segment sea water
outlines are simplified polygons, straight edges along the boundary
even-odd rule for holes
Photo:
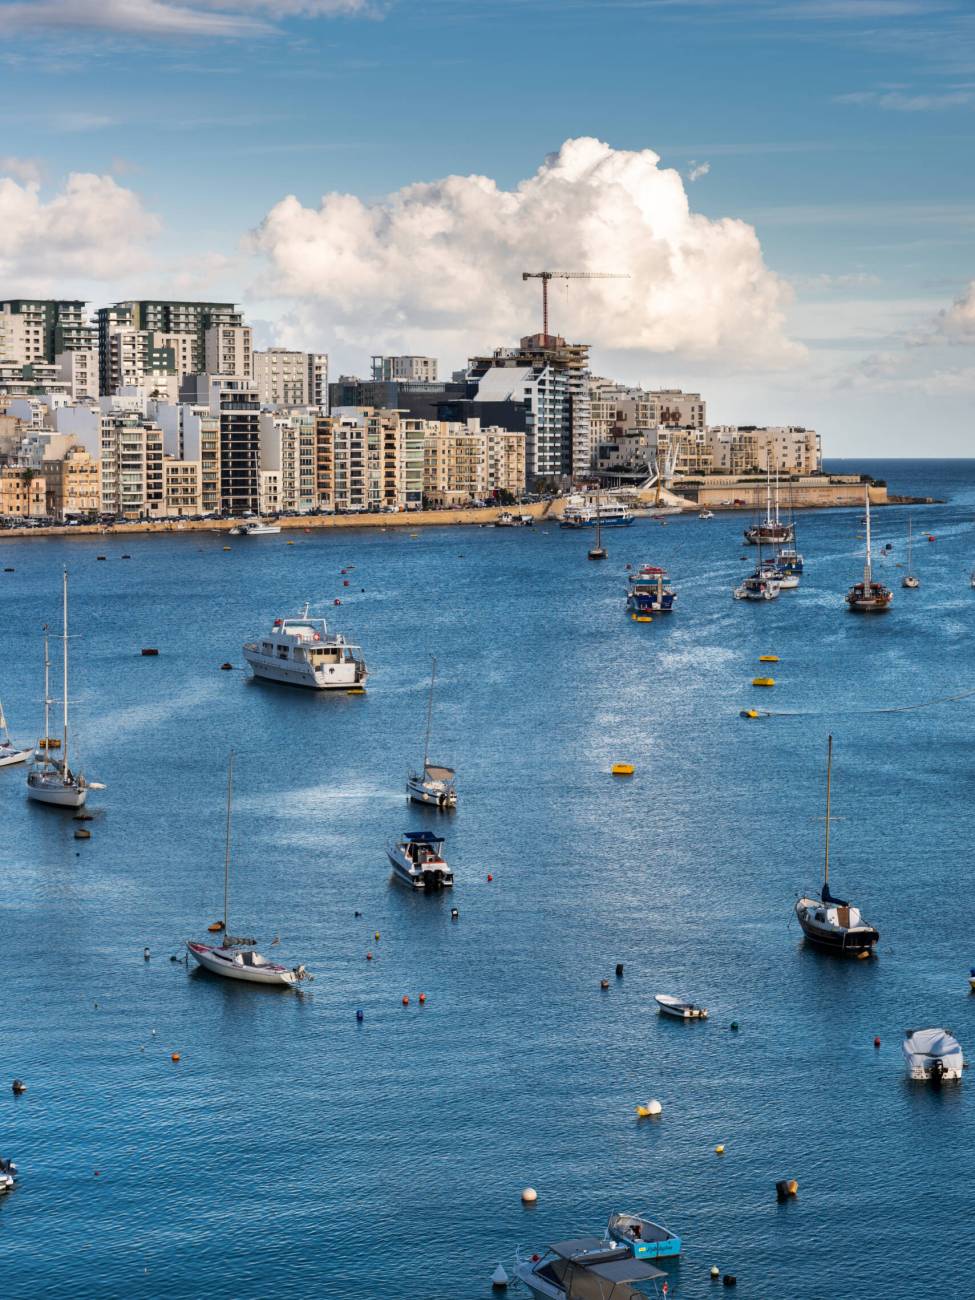
[[[25,800],[24,768],[0,769],[1,1154],[19,1161],[20,1185],[0,1203],[0,1293],[5,1297],[319,1297],[454,1300],[488,1296],[494,1266],[568,1236],[602,1232],[611,1210],[643,1210],[682,1235],[686,1251],[669,1276],[671,1296],[711,1297],[710,1265],[735,1273],[743,1296],[972,1296],[973,1082],[937,1090],[907,1083],[900,1045],[905,1028],[946,1024],[975,1053],[971,871],[974,695],[973,679],[975,462],[878,462],[864,467],[900,491],[948,498],[948,505],[875,510],[876,574],[895,589],[892,611],[876,619],[849,614],[842,597],[862,570],[862,509],[801,514],[797,541],[807,561],[800,589],[762,606],[731,599],[757,553],[741,544],[745,515],[641,521],[603,536],[610,558],[589,562],[590,535],[556,528],[305,531],[233,541],[206,533],[1,541],[0,691],[15,738],[29,742],[42,731],[42,624],[60,630],[60,566],[71,571],[73,728],[86,773],[108,787],[89,796],[91,841],[75,841],[72,816]],[[249,681],[240,645],[305,602],[363,649],[371,673],[366,696],[317,694]],[[184,942],[222,915],[226,763],[236,750],[230,929],[259,937],[267,956],[306,964],[316,978],[300,995],[226,983],[183,964]],[[834,734],[831,881],[882,933],[876,960],[849,963],[809,950],[792,916],[796,895],[821,883],[826,741]],[[442,829],[457,887],[438,897],[413,896],[390,880],[385,843],[410,828]],[[421,758],[431,654],[439,661],[430,758],[458,769],[459,809],[450,817],[405,804],[404,776]],[[625,615],[626,565],[665,565],[679,594],[676,612],[639,625]],[[682,994],[711,1009],[705,1024],[659,1018],[656,992]],[[901,590],[909,514],[920,590]],[[778,654],[772,691],[752,687],[761,654]],[[778,1204],[775,1181],[798,1179],[798,1198]],[[656,1097],[661,1118],[638,1121],[634,1107]],[[631,779],[610,776],[613,761],[635,764]],[[526,1184],[539,1190],[536,1208],[520,1204]],[[749,706],[781,715],[742,720]]]

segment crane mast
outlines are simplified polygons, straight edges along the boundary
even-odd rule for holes
[[[620,279],[629,278],[628,274],[613,273],[546,270],[537,272],[522,272],[523,281],[530,279],[541,279],[542,291],[543,323],[543,335],[547,338],[549,333],[548,289],[549,283],[552,279],[581,279],[585,280],[604,279]]]

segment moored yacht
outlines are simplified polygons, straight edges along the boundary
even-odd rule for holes
[[[606,498],[598,500],[587,499],[582,493],[569,497],[559,521],[560,527],[567,528],[596,527],[597,517],[602,527],[627,526],[633,523],[634,516],[624,504],[612,498]]]
[[[452,886],[454,882],[452,872],[442,855],[444,837],[429,831],[405,832],[400,839],[388,845],[387,854],[396,878],[412,888],[430,891]]]
[[[33,752],[31,747],[22,748],[11,741],[2,704],[0,702],[0,767],[14,765],[25,761],[30,758]]]
[[[829,887],[829,849],[830,845],[832,734],[828,738],[825,831],[824,883],[818,896],[811,893],[798,899],[795,905],[795,913],[804,934],[812,943],[839,953],[860,956],[869,955],[879,940],[879,932],[864,920],[858,908],[832,894]]]
[[[325,620],[309,617],[307,603],[299,616],[275,619],[269,632],[259,641],[243,643],[243,655],[257,678],[320,690],[362,688],[368,675],[360,647],[346,642],[342,634],[329,634]]]
[[[778,471],[776,471],[774,512],[772,501],[770,453],[767,459],[767,501],[765,518],[744,531],[744,539],[746,543],[756,545],[781,545],[792,542],[794,538],[794,524],[781,520],[779,511],[778,488]]]
[[[627,610],[635,617],[657,613],[672,612],[677,596],[671,585],[667,572],[661,566],[643,565],[637,572],[630,575],[626,604]]]
[[[763,564],[760,549],[758,565],[753,573],[744,579],[733,591],[733,595],[736,600],[767,601],[777,598],[781,590],[781,584],[778,578],[776,570],[768,571]]]
[[[266,522],[258,517],[252,521],[246,521],[229,529],[229,536],[254,536],[278,534],[282,531],[280,525]]]
[[[660,1295],[657,1283],[666,1279],[667,1274],[644,1260],[635,1258],[629,1247],[608,1240],[590,1236],[554,1243],[545,1252],[525,1258],[519,1255],[515,1260],[514,1275],[538,1300],[637,1300],[649,1294]],[[646,1290],[647,1284],[652,1285],[653,1291]]]
[[[919,579],[912,571],[912,521],[909,516],[908,525],[907,566],[908,571],[902,579],[901,586],[906,589],[918,589],[920,585]]]
[[[934,1027],[915,1030],[907,1030],[902,1045],[909,1077],[913,1080],[930,1082],[937,1085],[944,1081],[961,1080],[964,1067],[964,1059],[961,1046],[948,1029]]]
[[[855,583],[849,590],[845,599],[850,610],[857,612],[886,612],[892,602],[893,594],[884,584],[873,579],[872,568],[871,535],[869,488],[865,485],[865,502],[866,506],[865,521],[866,532],[864,569],[862,581]]]
[[[414,802],[431,805],[443,810],[456,808],[457,798],[455,783],[456,775],[453,769],[440,765],[431,764],[429,760],[429,744],[432,721],[433,698],[436,672],[436,658],[432,656],[431,679],[428,701],[423,763],[421,772],[411,771],[407,777],[407,796]]]

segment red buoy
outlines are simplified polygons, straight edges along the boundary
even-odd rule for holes
[[[493,881],[493,876],[490,872],[487,875],[487,879],[488,883]]]
[[[881,1045],[881,1040],[879,1036],[875,1036],[873,1042],[875,1048],[879,1048]]]
[[[370,962],[373,958],[373,955],[371,951],[366,953],[366,960]]]
[[[419,995],[419,999],[420,1004],[425,1004],[426,1000],[426,994],[421,992]]]
[[[402,998],[402,1005],[406,1006],[409,1005],[409,998],[405,994]]]
[[[337,606],[341,605],[341,601],[339,598],[335,598],[334,601],[334,605]]]

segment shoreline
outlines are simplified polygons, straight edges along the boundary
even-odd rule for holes
[[[283,531],[344,528],[412,529],[452,525],[493,526],[501,515],[508,512],[531,516],[536,523],[555,523],[567,499],[557,498],[546,502],[514,507],[483,507],[334,515],[298,515],[282,517],[272,522]],[[199,533],[227,534],[242,521],[238,519],[167,522],[159,521],[136,521],[110,524],[54,525],[41,528],[17,527],[0,530],[0,539],[58,537],[106,537],[148,534]],[[694,517],[706,507],[715,514],[753,514],[755,506],[727,505],[687,501],[686,508],[669,518]],[[947,503],[937,498],[898,495],[871,502],[873,506],[918,505],[939,505]],[[862,508],[862,503],[838,500],[824,503],[795,504],[796,511]],[[653,517],[654,506],[638,503],[633,508],[639,512],[638,517]]]

